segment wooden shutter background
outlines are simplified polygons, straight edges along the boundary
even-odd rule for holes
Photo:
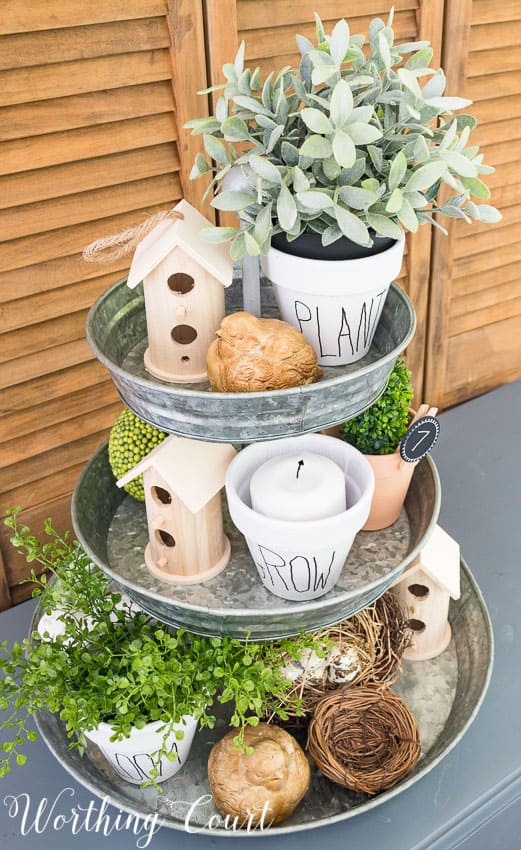
[[[207,114],[207,99],[195,95],[206,83],[202,5],[192,0],[106,0],[102,3],[86,3],[81,0],[4,0],[0,25],[0,387],[0,517],[11,507],[23,505],[23,521],[38,532],[45,517],[52,516],[59,529],[70,526],[70,494],[86,460],[105,438],[122,406],[105,369],[95,360],[83,337],[86,314],[94,300],[129,268],[127,258],[110,265],[85,264],[80,250],[90,241],[141,221],[150,213],[171,206],[183,194],[197,204],[202,190],[186,179],[198,142],[186,133],[180,146],[176,125],[198,114]],[[17,602],[29,594],[26,586],[17,583],[29,570],[27,563],[13,552],[1,523],[0,608]]]
[[[456,221],[449,227],[449,238],[435,232],[431,272],[429,342],[427,348],[427,394],[430,401],[444,407],[458,403],[521,376],[521,179],[519,164],[521,149],[521,1],[513,0],[498,3],[493,0],[446,0],[446,14],[443,64],[448,77],[448,93],[470,97],[475,103],[467,110],[478,118],[479,123],[472,136],[485,155],[485,162],[496,168],[496,173],[484,177],[492,192],[491,202],[502,211],[503,220],[494,226]]]

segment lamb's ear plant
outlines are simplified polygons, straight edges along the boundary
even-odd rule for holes
[[[32,570],[33,596],[40,596],[40,612],[57,615],[61,633],[54,636],[36,631],[21,642],[0,645],[0,729],[10,733],[10,739],[1,746],[0,777],[8,774],[13,761],[20,765],[26,762],[25,744],[37,738],[29,721],[33,714],[43,710],[58,713],[73,747],[83,753],[86,746],[85,732],[96,728],[102,721],[114,727],[113,741],[127,737],[133,727],[141,728],[150,721],[164,722],[163,747],[151,756],[155,765],[151,782],[156,785],[160,757],[177,758],[165,748],[174,726],[185,715],[194,715],[202,726],[214,727],[215,717],[211,709],[216,701],[231,705],[230,725],[237,730],[236,745],[244,748],[244,729],[258,724],[266,703],[275,704],[275,715],[285,718],[292,684],[283,674],[283,661],[289,651],[295,658],[307,647],[315,648],[315,638],[308,636],[271,643],[241,642],[231,638],[204,638],[182,630],[171,631],[137,609],[113,589],[107,576],[94,566],[78,542],[56,532],[51,520],[46,520],[44,544],[18,521],[19,509],[10,511],[5,522],[12,532],[11,542],[28,561],[38,563],[44,572],[38,575]],[[290,695],[291,709],[300,713],[299,699]]]
[[[371,21],[368,37],[351,34],[346,20],[340,20],[328,36],[316,14],[316,44],[299,35],[296,40],[302,57],[298,71],[288,66],[262,80],[259,68],[244,68],[244,43],[233,61],[222,67],[227,82],[201,92],[221,91],[214,117],[191,120],[184,126],[203,136],[206,155],[198,154],[190,176],[194,178],[212,171],[213,177],[208,190],[216,194],[211,204],[217,209],[237,212],[245,224],[245,229],[225,227],[202,230],[203,237],[214,242],[232,240],[231,254],[234,259],[267,253],[272,235],[283,232],[290,242],[306,231],[320,234],[325,246],[344,236],[361,245],[372,245],[372,234],[395,239],[427,222],[443,229],[436,220],[437,215],[493,223],[501,218],[499,211],[486,203],[490,192],[480,177],[495,170],[483,164],[483,155],[469,141],[470,130],[478,123],[471,115],[452,113],[468,106],[472,101],[445,95],[446,80],[443,71],[430,68],[433,51],[427,40],[398,45],[394,41],[391,12],[387,24],[377,17]],[[223,190],[222,182],[232,167],[241,168],[245,191]],[[436,201],[441,185],[447,186],[452,192],[441,206]]]
[[[341,434],[344,439],[364,454],[373,455],[386,455],[394,452],[407,431],[409,420],[409,408],[413,395],[413,389],[411,383],[411,374],[402,360],[397,360],[390,375],[387,387],[378,400],[368,409],[353,419],[346,422],[341,426]]]

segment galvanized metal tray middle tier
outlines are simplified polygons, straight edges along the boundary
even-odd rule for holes
[[[382,595],[425,544],[437,521],[440,504],[439,478],[433,461],[428,457],[417,465],[403,511],[398,519],[390,528],[377,532],[360,532],[356,537],[337,585],[326,595],[310,602],[292,602],[273,596],[261,583],[243,537],[234,527],[228,515],[224,496],[225,529],[233,547],[230,562],[219,576],[196,585],[182,586],[164,583],[150,573],[144,562],[144,551],[148,538],[145,506],[117,488],[108,461],[108,453],[105,445],[92,457],[79,480],[73,497],[72,514],[77,537],[94,562],[116,581],[143,609],[167,624],[205,635],[227,635],[238,638],[273,639],[319,628],[349,617]]]
[[[148,343],[142,285],[130,291],[124,278],[101,296],[91,309],[87,321],[87,339],[92,350],[109,371],[123,401],[142,419],[167,432],[214,442],[250,442],[300,434],[330,426],[354,417],[374,403],[384,390],[396,359],[412,339],[415,328],[415,313],[410,301],[403,291],[393,283],[387,297],[371,348],[364,358],[351,365],[325,368],[323,378],[314,384],[270,392],[232,393],[211,392],[208,383],[186,384],[171,384],[154,377],[145,370],[143,356]],[[261,287],[263,316],[278,316],[271,286],[266,280]],[[242,309],[241,282],[237,280],[226,294],[228,313]]]
[[[88,757],[81,758],[77,750],[69,750],[70,741],[58,715],[40,711],[36,717],[38,727],[51,752],[72,776],[98,797],[107,797],[112,804],[141,817],[157,816],[159,824],[173,829],[226,838],[237,837],[242,838],[280,835],[289,836],[295,832],[333,824],[372,810],[409,788],[434,768],[458,743],[475,718],[487,690],[493,665],[493,638],[491,624],[483,598],[467,566],[462,562],[460,600],[451,601],[449,615],[452,637],[449,647],[437,658],[421,662],[403,662],[403,675],[391,688],[399,694],[415,716],[420,730],[422,754],[412,772],[398,784],[372,798],[360,793],[351,792],[335,785],[313,768],[310,788],[299,806],[282,825],[259,831],[233,830],[217,812],[209,791],[207,764],[211,748],[228,730],[226,717],[220,715],[214,730],[203,729],[197,733],[188,759],[181,771],[163,785],[162,792],[125,783],[114,772],[97,748],[89,746]]]

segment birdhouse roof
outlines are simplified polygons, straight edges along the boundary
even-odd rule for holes
[[[174,209],[183,215],[183,218],[168,218],[159,223],[138,245],[135,251],[126,285],[133,289],[177,247],[181,249],[225,287],[232,283],[233,265],[227,244],[213,244],[203,241],[198,235],[204,227],[212,227],[212,223],[183,198]]]
[[[411,567],[407,568],[395,584],[405,580],[409,581],[414,574],[421,571],[427,574],[435,583],[448,592],[453,599],[458,599],[460,595],[460,548],[458,543],[437,524],[427,543],[422,550],[417,560]]]
[[[227,468],[237,451],[229,444],[210,443],[174,436],[170,436],[154,449],[134,467],[117,481],[117,486],[122,487],[151,467],[155,468],[176,497],[194,514],[201,510],[216,493],[223,487]]]

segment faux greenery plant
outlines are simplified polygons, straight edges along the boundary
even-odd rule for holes
[[[195,134],[203,134],[206,155],[198,154],[190,178],[213,172],[209,189],[217,193],[211,204],[217,209],[237,212],[245,224],[244,230],[232,227],[202,230],[202,237],[215,242],[233,240],[230,253],[234,259],[268,252],[272,235],[283,231],[290,242],[306,231],[320,234],[325,246],[344,236],[361,245],[372,245],[371,232],[394,239],[426,222],[439,226],[435,215],[494,223],[502,216],[489,204],[477,204],[471,199],[488,200],[489,190],[479,177],[495,170],[485,165],[477,147],[468,144],[470,131],[478,122],[469,114],[451,115],[472,102],[458,97],[444,97],[446,81],[443,71],[430,68],[433,51],[428,41],[395,45],[391,13],[387,25],[377,17],[370,22],[367,52],[364,35],[351,35],[347,22],[341,19],[328,36],[316,14],[316,45],[300,35],[296,38],[302,57],[298,71],[288,66],[262,80],[259,68],[244,69],[244,42],[233,62],[222,66],[227,83],[202,92],[221,90],[214,117],[191,120],[186,125]],[[233,166],[241,167],[244,191],[223,190],[223,180]],[[439,207],[435,201],[442,183],[451,188],[453,194]]]
[[[390,376],[388,384],[384,392],[376,402],[366,411],[341,426],[341,433],[343,438],[364,454],[375,455],[384,455],[394,453],[408,428],[409,414],[409,406],[414,393],[411,384],[411,374],[402,360],[397,360]]]
[[[105,722],[114,728],[114,741],[128,736],[133,726],[141,728],[149,721],[164,721],[164,728],[163,749],[151,755],[157,765],[162,756],[176,758],[164,748],[165,742],[183,715],[194,715],[202,726],[214,726],[215,717],[210,710],[215,702],[231,703],[230,725],[238,730],[236,744],[242,747],[245,726],[258,724],[268,702],[278,718],[287,719],[289,709],[301,714],[299,697],[292,695],[292,683],[282,672],[287,653],[296,658],[308,647],[322,651],[318,639],[309,636],[271,643],[240,642],[231,638],[205,638],[179,630],[173,633],[127,602],[111,588],[108,578],[92,564],[78,542],[56,532],[50,519],[45,522],[46,542],[42,543],[18,522],[18,509],[10,511],[6,523],[12,532],[11,542],[31,562],[38,562],[45,570],[38,578],[33,569],[31,577],[43,614],[57,613],[63,633],[52,638],[35,632],[26,639],[9,647],[6,641],[0,644],[0,709],[6,713],[0,720],[0,730],[11,730],[11,739],[2,745],[3,757],[0,761],[0,777],[8,773],[13,759],[19,764],[25,763],[24,745],[36,737],[27,721],[38,710],[58,712],[73,746],[83,753],[86,743],[84,733]]]

